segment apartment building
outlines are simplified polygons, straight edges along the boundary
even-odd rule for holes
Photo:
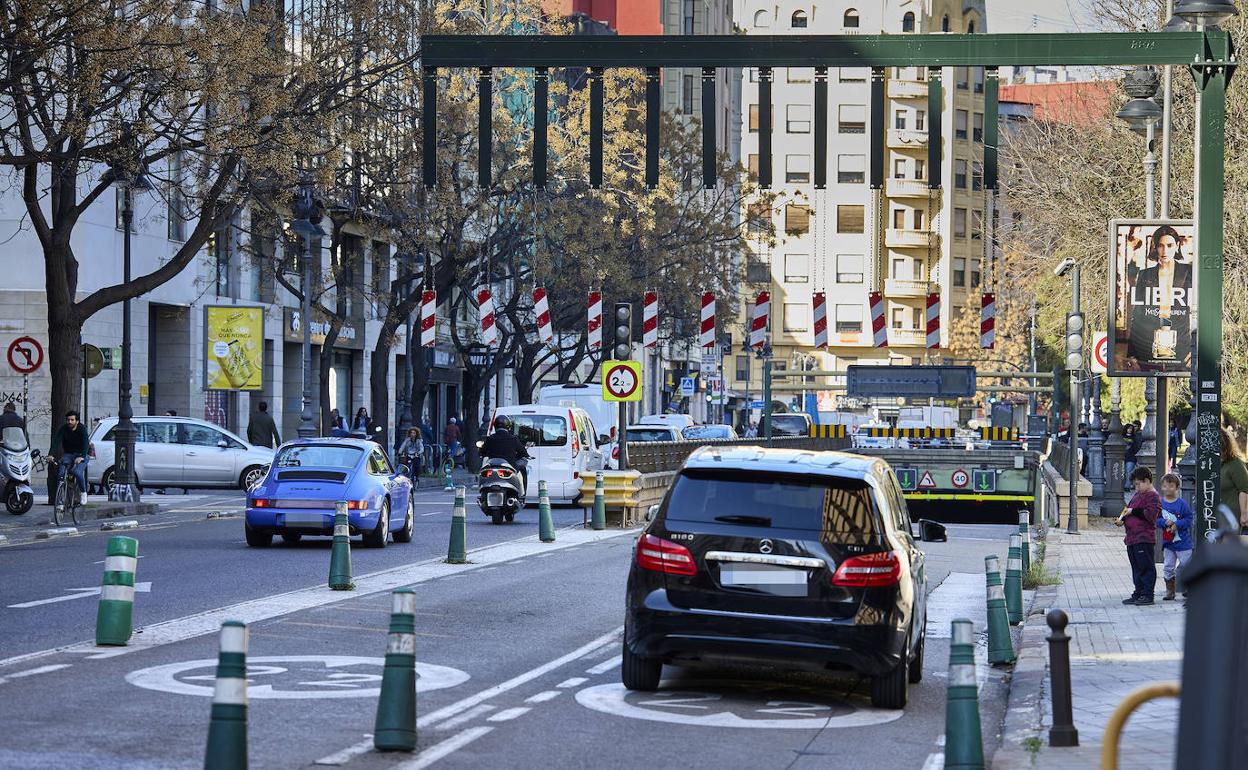
[[[922,68],[887,68],[885,126],[870,124],[870,69],[830,67],[829,71],[827,189],[815,189],[813,172],[814,68],[777,68],[772,71],[772,203],[769,208],[775,232],[771,240],[761,231],[747,233],[750,253],[738,327],[747,325],[756,293],[771,291],[770,331],[773,369],[840,369],[855,363],[921,363],[938,358],[941,352],[926,350],[926,294],[941,293],[941,348],[948,345],[950,325],[981,292],[987,200],[983,182],[984,74],[982,68],[943,68],[943,107],[939,117],[927,114],[929,72]],[[740,22],[747,35],[985,33],[985,11],[983,1],[930,0],[865,4],[853,0],[832,4],[796,0],[739,0]],[[761,359],[741,348],[741,335],[735,335],[737,343],[728,373],[736,405],[761,398]],[[744,76],[742,150],[752,174],[758,171],[759,70],[751,69]],[[875,192],[869,187],[870,138],[875,131],[885,133],[885,185]],[[874,348],[868,295],[877,291],[883,293],[889,347]],[[828,349],[815,349],[811,295],[826,293]],[[940,119],[944,162],[941,169],[928,168],[928,121]],[[929,174],[940,173],[941,190],[929,188]],[[747,204],[766,214],[769,205],[760,199]]]

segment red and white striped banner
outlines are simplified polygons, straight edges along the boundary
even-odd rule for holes
[[[980,329],[981,349],[993,349],[995,345],[995,293],[984,293],[981,297],[981,324]]]
[[[424,347],[433,347],[436,342],[436,309],[437,301],[436,292],[432,290],[425,290],[422,294],[420,316],[420,344]]]
[[[642,342],[644,348],[657,348],[658,335],[657,330],[658,323],[657,312],[657,293],[653,291],[646,291],[643,296],[643,322],[642,329],[643,337]]]
[[[716,334],[716,302],[714,293],[710,292],[702,293],[701,304],[700,327],[700,345],[704,348],[714,347]]]
[[[542,344],[550,344],[553,340],[553,333],[547,296],[544,287],[536,286],[533,293],[534,307],[539,338]]]
[[[588,346],[590,350],[602,349],[602,300],[601,293],[597,291],[592,291],[588,293],[587,312]]]
[[[822,292],[814,292],[812,300],[814,337],[814,341],[816,349],[826,349],[828,345],[828,339],[826,309],[826,294]]]
[[[485,345],[494,345],[497,341],[497,330],[495,324],[495,314],[491,291],[487,287],[477,290],[477,298],[481,327],[482,339]]]
[[[873,346],[879,348],[888,347],[887,329],[886,325],[884,300],[881,292],[870,292],[869,297],[869,304],[871,323],[873,334]]]
[[[768,325],[768,319],[770,307],[770,294],[766,291],[762,291],[757,295],[752,318],[749,340],[749,345],[754,348],[761,348],[765,345]]]
[[[940,326],[941,298],[939,293],[928,293],[926,300],[926,348],[931,349],[940,349]]]

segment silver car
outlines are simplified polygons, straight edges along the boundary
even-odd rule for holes
[[[134,464],[138,483],[146,487],[201,488],[248,488],[262,478],[275,453],[273,449],[251,445],[232,433],[204,420],[170,416],[133,417],[137,432]],[[114,440],[117,418],[113,417],[101,421],[91,434],[92,454],[88,471],[88,483],[109,487],[114,481]]]

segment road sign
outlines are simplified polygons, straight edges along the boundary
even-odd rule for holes
[[[102,351],[97,347],[90,344],[83,344],[82,348],[83,358],[83,369],[84,377],[88,379],[96,377],[104,368],[104,361]]]
[[[895,471],[899,484],[903,491],[912,491],[917,488],[918,474],[917,469],[912,467],[897,467]]]
[[[851,365],[846,369],[847,396],[860,398],[881,397],[965,398],[973,396],[976,390],[976,369],[972,366],[907,366]]]
[[[765,406],[765,402],[760,400],[756,401],[751,401],[749,405],[749,409],[763,409]]]
[[[937,485],[930,471],[924,471],[918,482],[917,487],[920,489],[934,489]]]
[[[996,473],[994,469],[973,469],[973,480],[972,487],[976,492],[987,493],[991,493],[996,491]]]
[[[604,400],[613,402],[630,401],[640,401],[642,397],[641,382],[641,366],[639,362],[633,361],[610,360],[604,363],[603,369],[602,388]]]
[[[680,394],[683,396],[693,396],[696,391],[695,377],[682,377],[680,384]]]
[[[122,348],[118,347],[111,347],[100,349],[103,355],[104,365],[104,369],[113,370],[118,370],[121,368]]]
[[[1109,348],[1108,341],[1108,334],[1103,332],[1098,332],[1093,335],[1094,342],[1093,347],[1093,354],[1091,364],[1091,371],[1095,373],[1106,373],[1108,369]]]
[[[954,471],[951,476],[952,485],[958,488],[965,488],[970,482],[970,478],[968,474],[965,470],[959,468]]]
[[[7,358],[10,365],[19,374],[28,375],[39,369],[44,359],[44,352],[39,342],[32,337],[24,336],[16,339],[8,345]]]

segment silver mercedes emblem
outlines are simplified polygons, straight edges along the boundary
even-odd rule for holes
[[[773,542],[769,539],[764,539],[760,541],[759,548],[760,553],[765,554],[770,554],[773,550]]]

